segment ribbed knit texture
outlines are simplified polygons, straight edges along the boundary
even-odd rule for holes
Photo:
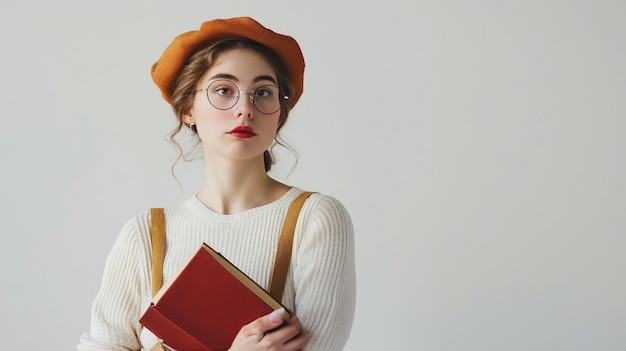
[[[294,237],[293,254],[282,303],[297,315],[310,337],[307,351],[325,351],[342,350],[350,333],[354,313],[356,288],[354,262],[354,241],[352,224],[348,213],[339,201],[329,196],[315,193],[306,201],[300,214]],[[279,236],[289,205],[303,190],[293,187],[284,196],[272,203],[232,215],[221,215],[210,210],[195,197],[166,209],[166,251],[163,271],[165,284],[176,275],[204,241],[227,258],[260,285],[267,289]],[[156,338],[137,321],[151,302],[151,252],[149,226],[149,211],[126,222],[106,261],[101,288],[93,303],[90,333],[84,333],[77,350],[149,350],[156,342]]]

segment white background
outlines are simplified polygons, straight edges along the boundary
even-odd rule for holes
[[[626,22],[624,1],[413,1],[190,1],[15,1],[0,4],[1,81],[0,184],[2,243],[0,247],[0,333],[3,350],[71,350],[89,327],[90,305],[98,289],[105,258],[123,223],[136,213],[184,199],[198,190],[202,169],[200,163],[176,167],[184,188],[182,194],[169,170],[176,153],[163,139],[174,125],[174,117],[149,78],[149,68],[177,33],[197,29],[203,20],[249,14],[276,31],[292,35],[300,42],[307,62],[304,94],[282,134],[302,156],[291,177],[285,178],[293,159],[285,155],[275,176],[300,187],[330,194],[340,199],[350,211],[356,228],[358,283],[357,313],[347,350],[626,350]]]

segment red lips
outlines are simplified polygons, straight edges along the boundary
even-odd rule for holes
[[[245,126],[237,126],[228,133],[229,134],[237,138],[249,138],[253,137],[257,135],[251,127]]]

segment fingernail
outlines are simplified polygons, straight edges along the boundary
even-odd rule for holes
[[[282,316],[285,311],[285,309],[284,308],[280,308],[278,309],[273,311],[270,315],[270,321],[274,323],[275,323],[279,322],[283,320]]]

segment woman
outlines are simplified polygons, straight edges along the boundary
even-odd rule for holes
[[[176,274],[204,241],[220,252],[260,285],[267,289],[279,233],[289,205],[304,190],[275,181],[267,174],[274,160],[269,150],[303,91],[304,60],[298,44],[293,38],[273,32],[250,18],[244,17],[204,22],[198,31],[187,32],[176,37],[152,68],[153,79],[176,114],[178,125],[171,137],[185,129],[199,138],[205,164],[205,184],[195,197],[165,209],[167,239],[163,275],[165,283]],[[269,314],[243,326],[233,341],[230,350],[342,350],[348,338],[354,314],[355,288],[353,229],[349,215],[340,202],[329,196],[316,193],[308,198],[302,208],[294,236],[293,252],[282,304],[296,315],[289,323],[281,326],[282,319]],[[82,336],[78,350],[150,350],[158,340],[137,321],[152,301],[151,280],[150,216],[147,212],[130,220],[123,228],[107,260],[101,288],[92,307],[91,332]]]

